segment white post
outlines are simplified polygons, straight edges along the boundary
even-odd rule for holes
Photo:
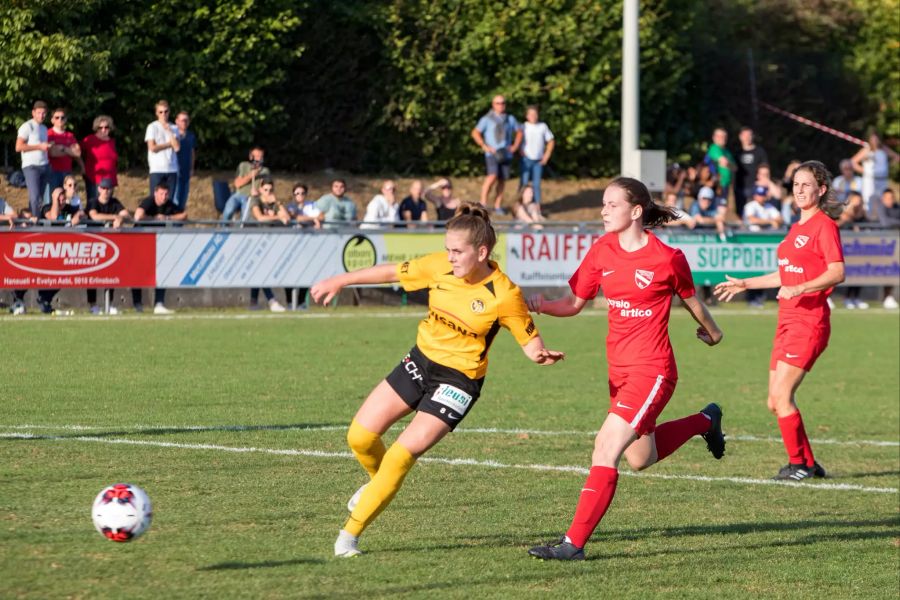
[[[639,82],[640,78],[639,69],[639,58],[640,52],[638,19],[639,21],[639,0],[624,0],[623,5],[622,83],[621,106],[621,171],[622,175],[638,176],[638,168],[635,162],[635,154],[639,146]]]

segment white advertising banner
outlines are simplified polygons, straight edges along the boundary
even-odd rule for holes
[[[564,287],[581,262],[590,247],[603,234],[597,233],[538,233],[506,234],[506,272],[512,281],[521,287]]]

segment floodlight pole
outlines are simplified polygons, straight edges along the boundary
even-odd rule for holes
[[[624,0],[623,5],[622,83],[621,102],[621,173],[635,176],[634,154],[639,148],[639,82],[640,78],[639,65],[639,0]]]

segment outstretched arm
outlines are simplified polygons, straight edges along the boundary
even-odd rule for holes
[[[522,347],[524,352],[528,358],[537,364],[542,365],[551,365],[565,358],[565,354],[563,352],[551,350],[546,348],[540,335],[537,335]]]
[[[340,274],[315,283],[309,292],[315,302],[326,305],[345,287],[349,285],[370,284],[391,283],[399,281],[395,263],[386,263],[351,272]]]
[[[727,281],[720,283],[715,286],[714,293],[718,299],[726,302],[731,300],[734,296],[747,289],[757,289],[776,288],[781,286],[780,273],[776,271],[764,275],[745,279],[736,278],[726,275]]]
[[[545,300],[542,294],[538,293],[530,296],[527,300],[527,304],[530,311],[540,314],[546,314],[559,317],[564,317],[573,316],[579,313],[586,304],[587,300],[571,294],[567,296],[556,300],[550,301]]]
[[[718,344],[723,339],[723,334],[705,305],[696,296],[683,299],[684,306],[692,316],[699,326],[696,333],[698,339],[710,346]]]

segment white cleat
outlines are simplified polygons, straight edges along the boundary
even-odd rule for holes
[[[334,553],[336,557],[348,558],[361,555],[362,553],[358,548],[358,538],[350,534],[342,529],[339,533],[334,545]]]
[[[364,489],[366,488],[368,484],[363,484],[354,494],[348,501],[347,506],[348,512],[352,512],[357,505],[362,494]]]

